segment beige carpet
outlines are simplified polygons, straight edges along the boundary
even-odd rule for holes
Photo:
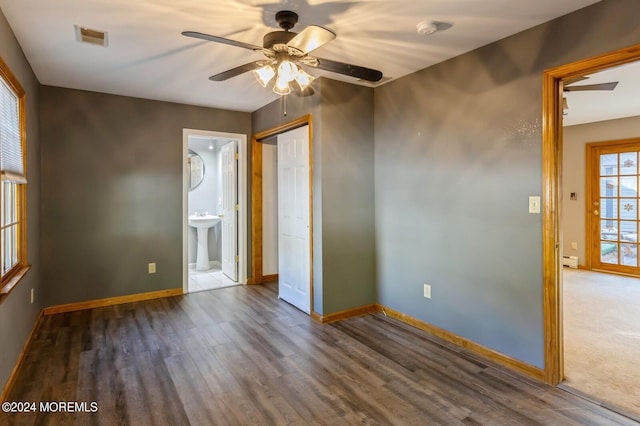
[[[563,300],[565,380],[564,384],[590,397],[606,406],[613,406],[640,418],[640,279],[565,268],[563,270]]]

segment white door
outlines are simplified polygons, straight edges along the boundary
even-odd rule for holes
[[[221,225],[222,229],[222,272],[234,281],[238,281],[237,244],[237,212],[236,208],[237,200],[237,161],[236,157],[237,149],[237,142],[234,141],[222,146],[221,153],[222,183],[222,221]]]
[[[306,313],[310,313],[311,293],[310,261],[311,255],[310,240],[310,190],[309,185],[310,181],[308,125],[279,135],[277,139],[278,165],[278,251],[279,297],[295,306]]]

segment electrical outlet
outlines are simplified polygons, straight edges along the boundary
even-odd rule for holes
[[[570,246],[572,250],[576,250],[578,249],[578,245],[577,242],[571,242]]]
[[[424,297],[430,299],[431,297],[431,286],[428,284],[424,284],[423,291]]]
[[[149,263],[148,266],[148,272],[149,274],[153,274],[156,273],[156,263]]]
[[[35,293],[34,288],[31,288],[30,296],[30,300],[31,304],[33,304],[35,299]]]

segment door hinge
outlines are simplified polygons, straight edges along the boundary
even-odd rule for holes
[[[235,160],[239,160],[239,154],[237,151],[234,156]]]
[[[238,204],[235,205],[235,210],[238,211],[240,210],[240,205]]]
[[[239,257],[237,254],[235,257],[235,261],[236,263],[239,262]]]

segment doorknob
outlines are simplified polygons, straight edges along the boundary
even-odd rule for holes
[[[599,202],[597,201],[595,201],[593,202],[594,206],[599,206]]]
[[[597,216],[599,215],[599,212],[596,208],[593,212],[593,214]]]

